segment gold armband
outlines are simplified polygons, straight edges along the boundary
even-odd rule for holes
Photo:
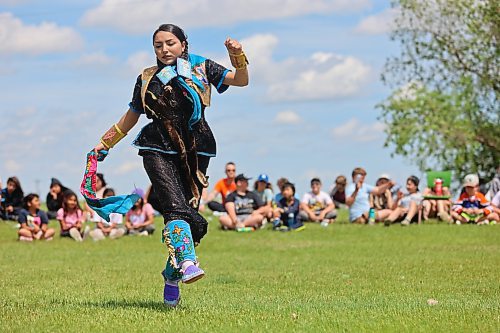
[[[122,138],[126,136],[126,133],[123,133],[120,129],[115,123],[101,138],[101,143],[108,149],[113,148]]]
[[[247,67],[247,64],[249,64],[248,60],[244,52],[242,51],[241,53],[237,55],[232,53],[229,53],[229,55],[231,63],[235,68],[236,69],[243,69]]]

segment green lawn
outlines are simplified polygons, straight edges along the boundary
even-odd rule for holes
[[[367,332],[500,332],[500,226],[451,226],[435,223],[405,228],[396,225],[389,228],[338,224],[323,228],[318,225],[308,225],[304,232],[282,233],[267,230],[240,234],[218,230],[216,220],[212,218],[209,232],[198,249],[198,254],[207,276],[193,285],[182,286],[182,303],[177,309],[166,309],[162,303],[162,278],[165,250],[159,239],[159,232],[152,237],[128,237],[113,241],[75,243],[57,236],[53,241],[28,244],[16,241],[16,230],[13,223],[0,222],[0,332],[130,332],[134,331],[155,332]],[[436,299],[439,303],[433,306],[427,304],[427,299]],[[160,229],[162,223],[158,218],[157,225]]]

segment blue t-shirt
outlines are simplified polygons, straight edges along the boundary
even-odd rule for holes
[[[363,215],[363,213],[368,212],[370,208],[369,198],[369,194],[373,191],[375,187],[367,184],[363,184],[359,190],[355,199],[354,203],[350,206],[349,211],[349,218],[351,222],[355,220]],[[356,184],[352,183],[347,186],[346,191],[346,198],[351,196],[354,192],[356,188]]]
[[[36,216],[31,215],[30,212],[23,208],[20,212],[18,220],[19,224],[21,224],[26,223],[28,227],[34,227],[36,224],[39,228],[40,227],[44,224],[48,224],[49,221],[47,215],[44,211],[40,210],[37,211]]]
[[[277,207],[281,208],[285,211],[281,215],[281,219],[285,225],[290,227],[297,224],[297,219],[299,211],[299,207],[300,203],[298,199],[294,198],[294,200],[293,204],[289,206],[286,200],[286,198],[282,197],[280,201],[277,203]],[[292,220],[294,221],[289,221]]]

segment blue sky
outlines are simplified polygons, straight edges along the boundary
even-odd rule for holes
[[[384,127],[377,120],[380,111],[374,107],[391,92],[379,82],[380,73],[387,56],[398,54],[398,45],[390,41],[388,35],[390,19],[394,14],[389,1],[361,0],[249,0],[245,1],[213,0],[170,1],[166,0],[128,0],[70,1],[0,0],[0,127],[1,153],[0,172],[3,182],[11,175],[19,176],[26,192],[38,191],[45,197],[51,177],[57,177],[67,186],[77,190],[81,181],[86,153],[97,143],[101,135],[126,111],[137,76],[143,68],[155,63],[150,36],[160,23],[179,24],[187,33],[191,52],[211,58],[225,65],[230,66],[223,43],[227,35],[240,40],[249,57],[250,85],[245,88],[232,87],[222,95],[214,93],[211,107],[207,111],[207,119],[215,134],[218,144],[218,157],[212,160],[208,172],[213,183],[223,176],[224,164],[229,160],[237,163],[237,171],[253,177],[263,172],[268,173],[273,183],[282,175],[295,182],[300,193],[308,190],[310,177],[320,177],[327,188],[340,173],[349,176],[354,167],[363,166],[368,170],[368,181],[373,183],[381,173],[388,173],[401,184],[409,174],[422,175],[412,163],[390,156],[390,149],[384,147]],[[129,144],[148,120],[144,117],[98,168],[119,194],[149,185],[141,159]]]

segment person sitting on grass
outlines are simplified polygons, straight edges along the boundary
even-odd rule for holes
[[[48,223],[49,221],[46,213],[42,210],[40,210],[40,202],[38,194],[30,193],[23,200],[24,204],[24,208],[20,210],[18,220],[20,227],[18,231],[19,239],[21,241],[30,241],[43,239],[48,241],[53,239],[55,232],[54,228],[48,228]]]
[[[122,237],[126,232],[126,231],[123,225],[123,215],[118,213],[112,213],[109,215],[110,221],[109,223],[97,214],[94,214],[93,220],[97,223],[96,228],[88,233],[94,241],[98,241],[103,240],[107,237],[111,239],[116,239]],[[111,188],[106,188],[103,194],[103,198],[115,196],[115,191]]]
[[[400,190],[398,193],[398,197],[394,205],[394,209],[387,218],[384,222],[385,226],[389,226],[393,223],[397,222],[401,222],[401,226],[409,226],[411,222],[416,222],[418,219],[418,213],[423,197],[418,188],[419,182],[420,181],[418,177],[412,175],[408,178],[406,183],[406,187],[408,194],[404,195]]]
[[[68,190],[58,179],[52,177],[50,186],[50,190],[46,197],[47,214],[50,219],[56,219],[57,215],[57,211],[62,207],[64,195],[64,192]]]
[[[498,191],[491,201],[491,206],[492,204],[493,211],[496,215],[496,219],[492,219],[489,224],[493,224],[500,223],[500,191]]]
[[[479,183],[479,177],[475,174],[469,174],[464,179],[464,183],[463,185],[464,189],[459,198],[454,204],[451,215],[456,224],[469,223],[474,223],[479,225],[484,224],[489,224],[489,220],[497,221],[499,217],[495,212],[489,201],[485,197],[478,189]]]
[[[435,199],[426,199],[422,202],[423,212],[423,220],[427,220],[430,218],[438,218],[445,222],[451,222],[450,211],[452,203],[451,199],[443,199],[445,198],[437,200]],[[423,193],[423,197],[430,196],[439,196],[435,189],[435,185],[426,188]],[[441,196],[450,197],[451,195],[448,187],[442,187],[442,191]]]
[[[234,162],[228,162],[225,166],[225,170],[226,178],[222,178],[216,183],[212,192],[210,192],[206,198],[207,205],[213,212],[226,213],[225,207],[226,199],[228,194],[236,190],[235,178],[236,174],[236,166]],[[216,201],[214,200],[219,194],[221,198],[221,202]]]
[[[346,196],[345,191],[347,184],[347,180],[345,176],[341,175],[336,178],[335,183],[335,184],[331,189],[329,193],[334,203],[335,207],[340,208],[347,208],[347,206],[345,202],[346,200]]]
[[[126,214],[126,226],[128,235],[136,235],[147,236],[153,234],[155,230],[154,219],[154,210],[150,203],[145,203],[144,198],[144,191],[138,188],[133,191],[133,193],[137,194],[141,197],[134,205]]]
[[[299,208],[300,204],[299,200],[295,198],[295,187],[293,183],[287,182],[281,187],[283,188],[282,192],[283,198],[277,203],[277,207],[274,212],[273,230],[287,231],[292,230],[299,231],[305,228],[302,223],[298,218],[299,214]]]
[[[82,242],[83,238],[82,227],[85,220],[84,214],[79,204],[78,199],[75,193],[71,190],[67,190],[64,194],[63,201],[63,207],[58,210],[56,217],[60,224],[61,229],[60,236],[63,237],[69,237],[73,239],[78,242]]]
[[[370,207],[375,209],[375,221],[379,222],[384,220],[390,215],[392,211],[394,206],[394,202],[391,191],[387,188],[382,194],[370,193],[369,197]],[[379,178],[376,183],[376,187],[379,187],[389,182],[390,182],[390,176],[386,174],[382,174]]]
[[[21,208],[22,210],[24,192],[23,191],[19,179],[14,176],[8,178],[7,183],[7,187],[2,190],[2,203],[0,209],[0,218],[7,220],[17,221]]]
[[[372,193],[379,195],[383,194],[388,189],[392,188],[395,184],[392,180],[380,186],[372,186],[364,183],[367,172],[363,169],[358,167],[352,171],[352,177],[353,183],[346,188],[346,203],[349,208],[349,219],[351,223],[362,224],[368,223],[370,206],[369,199],[369,194]]]
[[[254,193],[258,195],[263,203],[267,210],[264,215],[270,222],[274,214],[273,213],[272,204],[274,197],[272,190],[268,187],[269,183],[269,179],[268,175],[264,174],[260,174],[257,180],[254,185]]]
[[[321,182],[319,178],[313,178],[310,183],[311,185],[311,191],[304,194],[300,204],[299,219],[303,222],[319,222],[323,226],[327,226],[331,223],[333,223],[337,215],[334,204],[330,196],[325,192],[321,191]]]
[[[225,208],[228,214],[220,216],[219,219],[222,230],[230,230],[245,231],[245,228],[253,228],[254,230],[258,228],[262,225],[267,209],[264,205],[259,196],[248,190],[248,180],[252,178],[245,177],[242,173],[235,178],[236,186],[236,191],[229,194],[226,200]]]

